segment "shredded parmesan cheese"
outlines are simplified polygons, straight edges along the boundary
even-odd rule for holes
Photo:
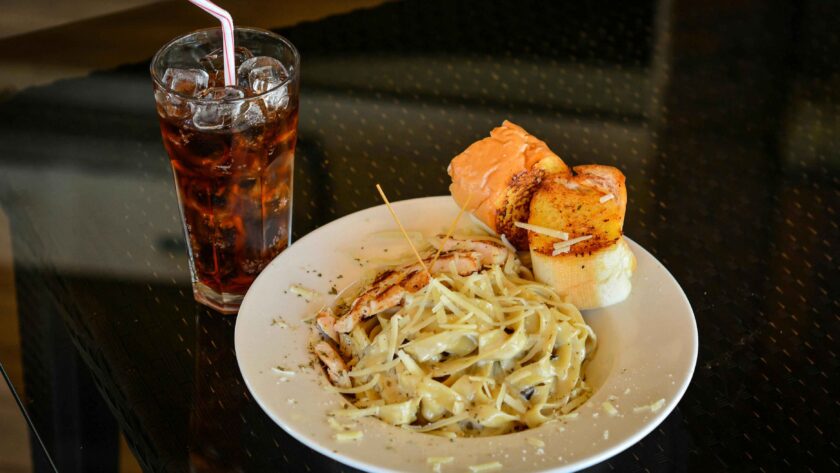
[[[327,418],[327,422],[330,427],[334,430],[339,431],[344,430],[343,426],[335,420],[333,416],[328,416]]]
[[[450,417],[434,422],[425,425],[420,427],[408,426],[408,428],[414,431],[419,432],[425,432],[435,430],[441,427],[457,423],[468,418],[470,414],[464,413]]]
[[[602,407],[605,412],[611,416],[615,416],[619,414],[618,410],[608,401],[606,401],[602,403]]]
[[[450,463],[454,461],[454,457],[450,456],[445,457],[427,457],[427,463],[432,465],[432,469],[434,473],[441,473],[441,465]]]
[[[501,240],[508,250],[515,254],[517,253],[517,249],[513,246],[504,234],[501,234],[500,237]]]
[[[541,440],[534,437],[529,437],[528,439],[527,437],[527,442],[531,445],[538,448],[541,448],[545,446],[545,442]]]
[[[497,410],[501,410],[503,401],[506,394],[507,383],[503,383],[500,388],[499,393],[496,400],[496,408]]]
[[[503,398],[505,403],[519,413],[524,414],[527,410],[526,406],[519,400],[513,397],[506,393]]]
[[[274,373],[286,378],[293,377],[296,375],[296,372],[288,370],[283,369],[279,367],[273,367],[272,370]]]
[[[554,249],[552,253],[552,256],[556,256],[560,254],[567,253],[571,250],[569,246],[564,246],[566,247],[562,247]]]
[[[327,419],[328,424],[333,430],[341,432],[342,431],[348,431],[352,428],[356,426],[356,423],[342,424],[335,420],[335,418],[331,416],[328,416]]]
[[[422,370],[419,366],[413,359],[413,358],[402,350],[400,350],[396,353],[398,357],[407,370],[416,375],[422,375],[424,374]]]
[[[664,398],[660,399],[654,403],[650,406],[651,412],[656,412],[662,408],[664,406],[665,402]]]
[[[604,440],[608,440],[609,438],[609,431],[607,430],[606,429],[603,433],[603,438]]]
[[[634,407],[632,412],[637,413],[647,411],[654,413],[661,409],[665,403],[665,399],[660,399],[648,405]]]
[[[320,293],[311,289],[309,289],[301,285],[297,284],[290,285],[288,290],[292,293],[300,296],[304,298],[308,301],[320,296]]]
[[[614,194],[610,193],[603,195],[599,200],[600,203],[604,203],[609,201],[615,198]]]
[[[555,252],[561,250],[562,248],[566,248],[570,247],[575,244],[591,239],[594,236],[590,235],[586,235],[574,238],[566,241],[554,243],[553,247]]]
[[[468,466],[471,473],[476,473],[496,470],[501,469],[503,465],[500,462],[496,461],[495,462],[491,462],[480,464],[472,465]]]
[[[568,240],[569,234],[565,232],[540,226],[533,225],[521,222],[515,222],[514,225],[519,228],[520,228],[536,233],[544,235],[562,240]]]
[[[335,439],[340,442],[345,442],[356,441],[362,439],[364,435],[362,431],[355,430],[357,431],[349,431],[336,433],[334,436]]]

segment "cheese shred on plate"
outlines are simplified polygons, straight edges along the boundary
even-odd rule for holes
[[[292,377],[296,376],[296,372],[289,370],[284,369],[280,367],[273,367],[271,370],[281,378],[281,380],[285,381]]]
[[[428,457],[426,462],[432,466],[432,471],[435,473],[441,473],[443,464],[451,463],[455,459],[451,456],[445,457]]]
[[[633,412],[636,413],[647,411],[654,413],[661,409],[665,403],[665,399],[663,398],[650,404],[642,406],[638,406],[633,408]]]
[[[611,416],[615,416],[619,413],[617,409],[613,406],[613,404],[608,401],[606,401],[602,403],[602,407],[603,409],[607,414]]]
[[[468,466],[471,473],[478,473],[482,472],[493,471],[501,469],[503,465],[500,462],[497,461]]]
[[[541,440],[534,437],[529,437],[526,441],[531,445],[538,448],[541,448],[545,446],[545,442]]]
[[[339,432],[334,436],[337,441],[342,442],[347,442],[356,441],[362,439],[364,435],[362,431],[355,430],[357,431],[353,431]]]
[[[308,300],[311,300],[321,295],[320,293],[314,290],[310,289],[298,284],[294,284],[288,287],[289,292],[300,296]]]

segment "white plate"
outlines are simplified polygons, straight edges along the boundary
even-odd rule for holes
[[[409,432],[368,417],[358,423],[365,436],[356,442],[339,443],[326,420],[328,413],[341,406],[339,395],[325,390],[322,370],[305,367],[313,360],[308,350],[311,325],[301,322],[332,298],[327,295],[333,283],[339,290],[359,278],[363,270],[356,258],[372,233],[396,228],[385,206],[378,206],[343,217],[306,235],[272,261],[252,285],[243,302],[235,327],[235,348],[241,373],[255,400],[276,423],[301,442],[323,454],[354,467],[375,472],[408,471],[430,472],[427,457],[454,456],[454,461],[443,466],[442,472],[465,472],[470,465],[499,461],[505,471],[530,472],[545,471],[568,472],[599,463],[633,445],[660,424],[677,404],[688,386],[696,363],[698,340],[694,316],[684,292],[663,265],[635,242],[629,242],[638,260],[631,296],[625,302],[606,308],[583,313],[598,337],[599,346],[586,372],[588,383],[594,387],[594,396],[576,411],[579,417],[514,434],[485,438],[447,439],[431,435]],[[431,234],[444,231],[459,210],[448,195],[395,202],[393,206],[407,228]],[[291,284],[300,284],[324,294],[310,302],[287,291]],[[363,258],[393,255],[382,248],[367,247]],[[609,417],[601,405],[612,397],[620,415]],[[272,368],[278,366],[298,372],[288,379],[277,374]],[[657,411],[633,409],[654,403],[664,398],[664,405]],[[536,437],[546,445],[540,450],[527,438]]]

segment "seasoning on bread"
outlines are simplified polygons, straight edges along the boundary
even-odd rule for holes
[[[492,230],[505,237],[519,250],[529,249],[535,276],[539,281],[551,285],[580,309],[598,308],[622,301],[629,295],[636,259],[623,237],[623,226],[627,200],[625,178],[621,171],[611,166],[585,165],[570,168],[541,141],[518,126],[507,121],[491,132],[491,136],[475,143],[453,159],[448,170],[452,179],[451,192],[457,203],[463,205],[468,195],[472,196],[468,209]]]

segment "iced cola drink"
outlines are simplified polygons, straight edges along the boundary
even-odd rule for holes
[[[289,244],[293,166],[298,116],[299,56],[290,42],[272,33],[254,29],[237,28],[235,33],[237,77],[235,86],[225,86],[219,29],[202,30],[175,39],[160,50],[151,63],[157,109],[164,144],[172,166],[189,251],[194,293],[197,300],[222,312],[235,313],[247,289],[264,266]]]

